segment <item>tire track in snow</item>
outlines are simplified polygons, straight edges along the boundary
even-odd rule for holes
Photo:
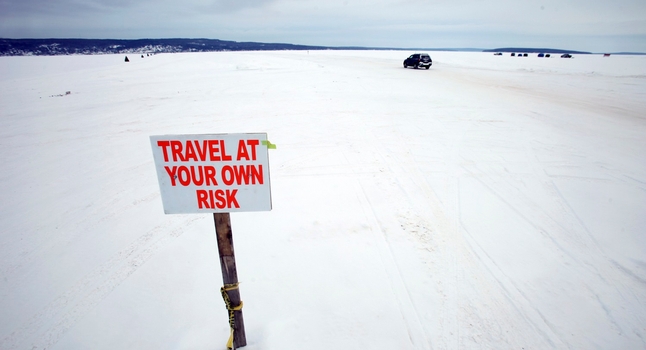
[[[464,267],[465,252],[460,249],[463,245],[459,232],[456,212],[459,202],[456,177],[459,169],[449,166],[459,160],[459,147],[455,146],[461,144],[466,131],[462,131],[456,138],[446,141],[453,145],[452,150],[442,162],[450,167],[446,171],[451,175],[447,177],[444,188],[447,194],[444,203],[428,181],[427,177],[420,168],[420,161],[411,153],[408,145],[399,141],[408,138],[404,134],[394,135],[391,143],[382,143],[382,161],[388,164],[396,185],[405,198],[405,206],[413,211],[416,218],[429,218],[422,222],[422,228],[431,232],[430,237],[424,237],[411,228],[411,222],[409,218],[404,217],[406,226],[401,226],[409,234],[413,234],[425,249],[432,253],[426,258],[434,267],[433,281],[436,287],[439,298],[438,308],[432,311],[437,315],[439,329],[426,331],[427,337],[433,338],[436,345],[441,348],[459,348],[464,346],[461,331],[462,320],[459,313],[461,309],[460,289],[464,284]],[[440,134],[456,134],[441,121],[432,126],[444,129]],[[390,155],[393,161],[389,162],[383,155]]]
[[[383,232],[387,251],[383,253],[385,259],[397,264],[397,255],[388,241],[387,229],[392,226],[402,230],[407,235],[411,235],[421,242],[421,247],[432,253],[430,261],[438,274],[432,278],[437,294],[437,310],[422,309],[427,314],[432,312],[432,323],[437,323],[436,328],[426,329],[421,322],[422,318],[410,290],[406,288],[406,299],[412,306],[415,319],[419,325],[420,337],[427,340],[427,345],[442,348],[458,348],[460,344],[460,325],[458,313],[459,307],[459,288],[462,278],[458,268],[458,261],[460,257],[458,253],[459,241],[457,234],[457,222],[447,215],[446,207],[457,205],[456,183],[450,183],[448,192],[456,194],[448,203],[443,203],[428,183],[419,166],[419,161],[410,152],[410,144],[403,143],[409,136],[402,136],[397,127],[388,125],[381,134],[377,134],[378,130],[374,131],[368,130],[362,142],[379,142],[372,148],[380,150],[375,155],[376,162],[381,165],[383,173],[382,178],[387,184],[376,185],[380,191],[369,191],[369,193],[379,193],[389,191],[383,195],[388,201],[388,212],[378,211],[373,204],[381,198],[368,199],[374,218]],[[403,209],[406,214],[400,213],[394,217],[396,224],[391,225],[381,219],[393,217],[392,210]],[[398,279],[405,285],[405,278],[398,266]]]
[[[625,300],[625,295],[631,295],[636,299],[640,299],[632,294],[633,286],[629,286],[612,271],[615,267],[603,251],[583,222],[577,217],[570,205],[550,179],[541,181],[542,188],[550,195],[550,200],[557,204],[548,206],[551,210],[545,208],[507,181],[495,181],[491,171],[481,166],[478,173],[465,169],[470,175],[521,219],[533,228],[552,244],[552,249],[562,253],[566,260],[585,270],[585,275],[575,277],[586,291],[591,291],[595,288],[603,290],[606,299]],[[462,225],[473,250],[505,291],[511,303],[549,343],[553,347],[577,348],[582,343],[572,343],[557,325],[549,321],[549,316],[534,306],[534,302],[479,244],[474,236]],[[618,316],[612,313],[596,292],[590,292],[606,315],[606,320],[610,326],[617,329],[619,334],[625,333],[617,321]],[[631,304],[619,302],[618,306]],[[628,314],[620,312],[625,318]],[[541,327],[541,323],[548,327]]]
[[[1,268],[0,275],[13,280],[16,275],[23,274],[25,266],[29,266],[38,256],[44,249],[51,250],[59,247],[68,245],[75,241],[92,227],[96,227],[103,223],[108,221],[127,211],[132,209],[131,205],[137,205],[151,201],[160,196],[158,192],[151,192],[128,204],[125,197],[121,195],[125,190],[116,196],[103,204],[93,209],[92,213],[98,213],[95,215],[83,215],[77,214],[83,210],[89,210],[86,208],[74,208],[60,216],[64,218],[73,217],[80,217],[81,219],[73,223],[69,228],[58,230],[58,226],[63,220],[56,221],[52,223],[48,222],[42,223],[32,229],[35,232],[46,231],[47,227],[55,224],[57,228],[57,234],[42,238],[42,241],[33,242],[28,244],[23,244],[21,250],[10,251],[5,253],[5,258],[9,261],[15,262]],[[15,246],[15,243],[30,235],[25,234],[23,235],[17,235],[12,239],[1,243],[7,246]],[[93,218],[98,217],[94,222],[89,222]]]
[[[409,164],[413,166],[397,170],[395,174],[407,174],[401,178],[407,179],[408,183],[403,183],[402,180],[397,180],[399,188],[404,192],[411,203],[416,200],[412,197],[417,197],[421,194],[421,208],[429,211],[433,220],[432,225],[434,234],[441,243],[437,248],[436,255],[439,261],[445,263],[437,280],[443,303],[440,313],[440,322],[442,326],[443,335],[454,335],[453,337],[443,338],[444,346],[455,348],[460,347],[460,323],[456,312],[459,308],[459,287],[461,283],[461,276],[458,272],[458,255],[459,239],[456,225],[446,213],[440,200],[435,192],[428,183],[417,166],[411,164],[416,164],[408,152],[396,152],[400,155],[398,167],[402,164]],[[455,183],[447,184],[449,193],[455,193]],[[445,206],[451,205],[447,202]]]
[[[373,227],[378,227],[382,233],[381,238],[381,244],[378,244],[379,253],[385,270],[389,278],[393,293],[399,307],[402,317],[407,329],[410,342],[415,349],[431,349],[431,344],[426,335],[418,312],[412,300],[410,292],[398,264],[387,236],[386,229],[378,218],[379,217],[374,206],[368,197],[365,189],[359,178],[357,181],[362,192],[363,207],[370,207],[370,213],[366,213],[366,217],[371,219]]]
[[[370,208],[370,211],[364,211],[364,215],[372,222],[371,227],[379,228],[380,233],[377,245],[380,257],[385,271],[389,278],[394,298],[396,301],[406,328],[408,333],[408,337],[412,348],[428,350],[432,348],[431,343],[427,337],[419,314],[413,302],[409,288],[407,285],[388,238],[387,228],[379,218],[382,217],[376,208],[359,176],[354,177],[361,191],[359,199],[362,203],[361,208]],[[343,152],[343,156],[349,164],[351,163],[346,152]],[[356,175],[361,173],[351,168]]]
[[[439,274],[435,278],[442,300],[440,315],[440,340],[446,348],[461,348],[477,345],[481,336],[490,340],[498,335],[497,341],[505,342],[509,340],[502,330],[505,326],[504,321],[489,322],[496,319],[493,313],[500,310],[484,305],[477,305],[476,310],[472,309],[468,293],[464,289],[473,289],[485,294],[488,289],[475,275],[479,265],[474,262],[482,259],[473,246],[460,218],[460,188],[459,177],[466,173],[460,155],[461,147],[468,127],[452,141],[452,151],[447,156],[447,176],[444,186],[446,196],[443,202],[418,166],[409,166],[400,170],[403,179],[408,179],[405,183],[400,182],[400,186],[407,195],[410,203],[417,200],[419,210],[430,210],[432,219],[433,237],[436,247],[429,247],[430,242],[422,242],[433,254],[429,256],[433,264],[440,266],[436,269]],[[399,165],[417,164],[408,151],[395,149],[390,151],[399,155]],[[501,296],[507,300],[523,318],[527,317],[507,291],[503,283]],[[484,299],[495,303],[497,293]],[[554,346],[547,334],[536,332]],[[541,329],[533,322],[529,322],[534,329]],[[472,126],[480,120],[468,121]],[[488,323],[484,325],[475,323],[479,321]],[[461,297],[466,295],[467,299]]]
[[[517,188],[506,182],[500,183],[495,181],[486,170],[476,174],[471,170],[464,168],[466,172],[492,194],[500,200],[521,219],[548,239],[556,249],[567,256],[581,266],[586,266],[575,257],[578,256],[569,250],[548,232],[566,231],[556,220],[530,199],[519,193]],[[552,347],[564,347],[572,348],[571,344],[565,341],[561,333],[534,304],[517,284],[504,271],[477,241],[470,232],[466,229],[467,225],[462,223],[461,225],[467,234],[467,240],[480,260],[504,291],[511,304]],[[463,218],[460,214],[460,223]],[[524,210],[520,208],[527,208],[530,210]],[[545,332],[546,328],[550,331]]]
[[[481,260],[489,272],[494,278],[504,292],[505,296],[509,302],[524,319],[532,326],[535,331],[543,337],[553,348],[557,347],[552,338],[557,338],[559,341],[559,348],[565,345],[553,328],[554,327],[539,310],[535,308],[519,287],[510,279],[487,253],[477,242],[466,228],[462,225],[463,229],[466,234],[466,238],[477,258]],[[517,301],[523,300],[523,303],[535,312],[535,314],[529,314],[525,307],[521,307]],[[547,325],[552,334],[543,331],[544,327],[539,326],[542,324]]]
[[[61,295],[19,327],[4,338],[0,344],[0,349],[6,350],[25,349],[47,349],[56,344],[75,323],[110,294],[117,287],[140,267],[171,239],[181,236],[189,226],[203,218],[196,217],[176,223],[170,227],[163,225],[157,226],[138,238],[129,246],[116,254],[97,269],[87,275],[74,286],[65,293]]]

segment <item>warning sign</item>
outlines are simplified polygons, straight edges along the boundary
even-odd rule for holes
[[[184,213],[202,213],[256,211],[271,211],[271,197],[269,175],[268,148],[273,145],[267,141],[267,133],[251,133],[245,134],[162,135],[150,137],[165,214]]]

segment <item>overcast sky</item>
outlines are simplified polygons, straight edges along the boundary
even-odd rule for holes
[[[418,48],[491,48],[512,46],[558,48],[597,52],[637,51],[646,52],[646,0],[450,0],[180,0],[0,0],[0,38],[108,38],[125,39],[148,38],[205,38],[240,41],[278,42],[310,45]]]

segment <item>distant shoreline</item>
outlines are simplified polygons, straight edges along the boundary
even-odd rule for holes
[[[240,42],[215,39],[189,38],[150,39],[81,39],[69,38],[57,39],[53,38],[45,39],[16,39],[0,38],[0,56],[47,56],[64,55],[129,54],[196,52],[246,51],[303,50],[390,50],[413,51],[446,51],[469,52],[510,52],[533,53],[546,53],[595,54],[590,52],[560,49],[540,48],[518,48],[514,47],[490,49],[474,48],[406,48],[350,46],[344,47],[303,45],[280,43]],[[646,55],[646,53],[634,52],[607,52],[616,55]]]
[[[513,53],[511,52],[530,53],[540,53],[561,54],[567,53],[572,54],[594,54],[591,52],[579,51],[559,49],[545,48],[526,48],[510,47],[505,48],[489,49],[483,50],[483,52],[506,52]]]

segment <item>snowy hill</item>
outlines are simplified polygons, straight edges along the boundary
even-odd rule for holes
[[[434,52],[430,70],[404,69],[402,51],[270,51],[163,54],[123,62],[123,55],[0,57],[0,160],[3,165],[0,180],[0,349],[223,349],[229,334],[227,315],[219,290],[222,283],[211,215],[167,215],[163,213],[149,135],[265,132],[277,148],[270,151],[273,211],[231,214],[249,350],[358,349],[635,349],[645,347],[646,291],[646,118],[646,57],[582,55],[573,60],[497,57],[487,53]]]

